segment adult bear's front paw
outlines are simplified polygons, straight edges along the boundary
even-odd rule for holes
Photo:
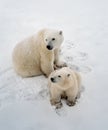
[[[57,68],[67,67],[67,64],[65,62],[61,62],[57,64],[56,65]]]

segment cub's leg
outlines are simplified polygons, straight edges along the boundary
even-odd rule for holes
[[[50,91],[50,101],[51,105],[55,105],[57,109],[58,108],[61,108],[62,107],[61,98],[61,92],[57,90],[54,86],[51,86]]]
[[[74,106],[76,103],[77,97],[78,89],[74,89],[70,88],[71,89],[66,90],[67,100],[67,102],[66,102],[68,106]]]

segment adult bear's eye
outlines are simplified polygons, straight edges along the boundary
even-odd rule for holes
[[[54,39],[56,38],[52,38],[52,41],[56,40]]]
[[[67,77],[71,76],[69,75],[71,74],[67,74]]]
[[[48,40],[46,39],[45,39],[46,41]]]
[[[60,77],[62,76],[58,75],[59,78],[62,78]]]

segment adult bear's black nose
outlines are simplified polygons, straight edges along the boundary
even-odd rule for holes
[[[54,49],[53,48],[52,46],[48,45],[47,44],[47,49],[50,50]]]
[[[51,81],[54,82],[54,78],[51,77]]]

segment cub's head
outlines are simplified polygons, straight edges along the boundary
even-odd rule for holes
[[[75,81],[73,74],[70,70],[70,69],[67,68],[69,67],[64,67],[64,68],[57,70],[53,72],[52,73],[49,78],[50,82],[58,87],[63,90],[65,90],[71,87],[72,87],[73,83],[74,85],[74,79]]]
[[[52,50],[56,48],[60,47],[64,39],[63,34],[63,32],[61,31],[54,30],[50,29],[46,29],[44,33],[44,42],[46,45],[46,47],[48,50]]]

